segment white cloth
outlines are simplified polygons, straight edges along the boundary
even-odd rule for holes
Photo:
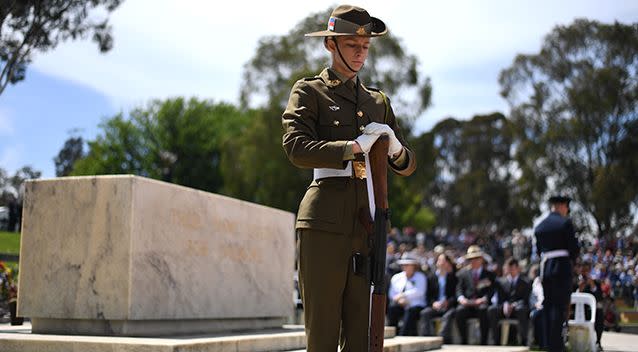
[[[374,221],[375,218],[376,206],[374,194],[374,187],[369,156],[366,152],[364,155],[365,159],[366,177],[366,185],[368,198],[368,202],[371,219]]]
[[[538,304],[542,306],[544,299],[544,293],[541,279],[540,277],[536,277],[533,281],[532,285],[532,289],[530,299],[530,304],[531,308],[536,308],[535,305]]]
[[[360,147],[363,152],[367,154],[370,150],[380,135],[378,134],[367,134],[363,134],[358,136],[355,140]]]
[[[418,306],[424,307],[426,306],[425,295],[427,287],[427,280],[425,274],[419,271],[415,272],[413,276],[408,280],[406,273],[402,271],[402,272],[395,274],[391,279],[389,291],[389,296],[391,300],[398,294],[403,293],[403,294],[409,303],[406,308],[410,308]]]

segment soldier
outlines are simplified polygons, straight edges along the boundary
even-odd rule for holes
[[[390,140],[389,165],[396,174],[407,176],[415,171],[415,155],[406,146],[389,101],[382,91],[364,86],[357,74],[367,58],[371,37],[384,35],[387,31],[385,24],[360,7],[341,5],[333,10],[328,21],[327,30],[306,34],[312,37],[322,37],[324,47],[330,52],[332,64],[318,75],[297,81],[292,88],[288,104],[281,119],[284,128],[283,145],[289,159],[297,168],[314,168],[314,178],[300,203],[296,223],[299,251],[299,281],[304,309],[308,351],[335,351],[340,344],[342,351],[363,351],[368,349],[369,285],[365,270],[370,249],[367,234],[359,219],[360,211],[370,212],[366,181],[367,174],[364,156],[381,133],[388,135]]]
[[[562,336],[563,326],[566,320],[572,289],[572,266],[577,257],[579,250],[573,226],[571,221],[568,217],[570,198],[563,196],[554,196],[549,199],[551,212],[535,229],[535,234],[537,251],[541,257],[540,274],[544,293],[543,312],[545,339],[549,351],[564,351],[565,347]]]

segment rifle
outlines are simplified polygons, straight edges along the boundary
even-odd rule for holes
[[[385,273],[387,230],[389,218],[389,214],[387,194],[387,177],[389,138],[384,135],[379,137],[371,149],[369,156],[370,168],[372,175],[374,194],[375,209],[373,229],[367,226],[369,234],[372,233],[373,243],[373,249],[371,253],[371,283],[373,287],[372,294],[369,333],[369,352],[383,352],[384,328],[387,285],[385,281]],[[370,216],[367,215],[368,225]]]

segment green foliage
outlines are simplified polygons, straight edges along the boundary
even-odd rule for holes
[[[632,207],[638,205],[638,183],[635,179],[636,163],[636,121],[638,117],[638,24],[602,24],[598,22],[580,19],[568,26],[558,26],[546,37],[540,52],[534,55],[518,55],[511,67],[502,72],[499,79],[502,87],[502,93],[512,107],[512,119],[517,131],[516,158],[521,168],[525,185],[521,194],[530,200],[540,203],[549,191],[570,194],[595,221],[597,228],[592,229],[600,235],[620,234],[632,224]]]
[[[77,160],[81,159],[84,155],[84,143],[82,137],[76,136],[78,137],[70,137],[65,143],[62,149],[54,159],[56,174],[57,177],[67,176],[73,171],[73,166]]]
[[[147,108],[132,110],[130,118],[124,118],[121,113],[104,121],[100,126],[102,133],[97,136],[95,140],[88,142],[89,150],[86,157],[76,161],[72,175],[119,174],[133,174],[158,179],[212,192],[221,192],[224,182],[220,166],[227,155],[231,155],[234,151],[228,147],[231,140],[244,132],[243,127],[248,124],[247,115],[228,104],[192,99],[185,101],[182,97],[163,101],[153,101]]]
[[[227,148],[231,156],[225,159],[223,165],[224,181],[224,193],[231,195],[238,198],[295,212],[302,195],[312,176],[310,171],[296,168],[288,161],[281,145],[281,123],[279,117],[281,111],[263,109],[250,112],[250,121],[236,137],[228,141]]]
[[[20,233],[0,231],[0,253],[7,254],[19,254],[20,250]]]
[[[509,120],[499,113],[488,115],[478,115],[467,121],[461,121],[451,118],[446,119],[437,124],[426,139],[435,154],[430,164],[433,168],[436,176],[428,187],[429,193],[424,197],[426,201],[435,211],[440,225],[452,229],[457,229],[474,226],[488,230],[502,229],[509,230],[527,225],[536,210],[536,206],[519,201],[518,179],[515,173],[515,164],[510,152],[513,142],[512,127]]]
[[[27,65],[31,63],[33,53],[37,51],[44,52],[53,49],[61,42],[71,39],[83,38],[91,35],[93,40],[97,43],[100,51],[105,52],[109,51],[113,45],[110,27],[107,16],[95,16],[96,12],[102,14],[112,12],[121,4],[122,0],[68,0],[62,1],[24,0],[18,1],[0,0],[0,56],[0,96],[8,84],[14,84],[24,79]]]

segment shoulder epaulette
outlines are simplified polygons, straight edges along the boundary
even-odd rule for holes
[[[321,77],[319,76],[316,76],[312,77],[306,77],[302,79],[305,81],[311,81],[321,79]]]
[[[388,103],[388,99],[387,96],[381,89],[377,88],[364,86],[366,90],[373,91],[380,94],[383,100],[385,107],[384,122],[388,123],[387,122],[388,116],[390,111],[390,107]]]

